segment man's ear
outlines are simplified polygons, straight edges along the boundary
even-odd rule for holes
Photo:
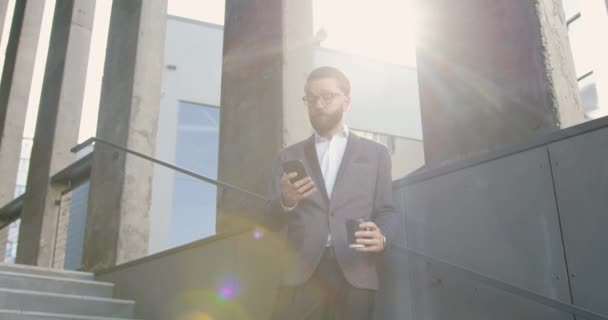
[[[346,112],[350,107],[351,103],[351,99],[350,95],[346,95],[348,96],[345,96],[344,103],[345,104],[344,108],[344,112]]]

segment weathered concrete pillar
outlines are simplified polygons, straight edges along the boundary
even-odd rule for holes
[[[7,16],[9,16],[8,9],[8,4],[9,0],[0,0],[0,42],[3,38],[4,27],[5,21]]]
[[[560,1],[548,0],[522,1],[499,0],[495,1],[473,0],[456,1],[446,0],[417,0],[419,19],[418,29],[419,35],[417,52],[426,164],[434,165],[507,146],[524,142],[535,136],[579,123],[583,120],[573,63],[570,53],[566,26]]]
[[[21,218],[17,260],[18,263],[51,267],[57,229],[58,205],[56,201],[60,199],[64,186],[50,185],[50,177],[73,162],[76,157],[69,151],[78,141],[79,126],[82,109],[95,8],[95,0],[61,0],[56,2],[49,49],[37,123],[32,150],[26,191]]]
[[[305,79],[312,66],[312,1],[278,0],[269,0],[254,2],[227,0],[226,5],[226,14],[224,36],[224,60],[222,74],[221,115],[219,163],[218,179],[260,194],[266,194],[271,167],[280,149],[284,146],[304,138],[312,132],[307,120],[306,110],[301,101]],[[251,212],[263,209],[263,202],[238,192],[220,188],[218,194],[218,208],[217,231],[224,232],[251,224]]]
[[[46,1],[21,1],[15,3],[13,20],[9,37],[0,87],[0,207],[13,199],[15,188],[25,121],[29,98],[39,37],[41,29],[42,17]]]
[[[559,129],[579,124],[584,121],[584,113],[580,99],[577,77],[572,56],[566,21],[561,0],[534,0],[540,24],[540,33],[544,73],[547,78],[545,85],[549,100],[551,113],[557,116]]]
[[[148,1],[137,0],[133,1],[114,1],[111,16],[98,122],[97,136],[122,146],[150,155],[154,155],[155,143],[160,103],[162,69],[167,9],[167,0]],[[96,145],[93,158],[88,207],[88,214],[83,255],[83,269],[88,270],[98,270],[127,262],[144,256],[148,253],[149,221],[148,214],[150,203],[153,169],[153,164],[102,145]]]
[[[252,2],[236,0],[226,0],[221,99],[219,162],[218,179],[258,193],[266,192],[262,182],[270,171],[273,157],[282,146],[283,114],[283,45],[282,0],[269,0]],[[218,202],[217,232],[223,232],[248,225],[247,216],[243,210],[260,206],[260,201],[231,190],[218,188]]]

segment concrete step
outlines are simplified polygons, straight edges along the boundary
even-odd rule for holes
[[[34,312],[57,313],[64,314],[81,315],[103,317],[128,318],[132,317],[134,309],[134,302],[125,300],[102,298],[74,295],[47,293],[25,290],[8,289],[0,288],[0,309],[19,310]]]
[[[54,277],[31,274],[0,271],[0,288],[36,291],[37,292],[44,292],[87,296],[107,298],[112,298],[114,284],[110,283],[101,282],[60,277]]]
[[[55,313],[33,312],[16,310],[12,310],[0,309],[0,319],[5,320],[130,320],[125,318],[103,317],[95,317],[78,315],[62,314]]]
[[[92,273],[64,270],[56,269],[25,265],[14,264],[0,263],[0,271],[38,275],[53,277],[60,277],[73,279],[88,280],[94,280],[94,276]]]

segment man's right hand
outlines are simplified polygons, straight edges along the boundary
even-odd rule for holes
[[[290,179],[297,177],[297,172],[292,172],[288,174],[284,173],[281,179],[281,189],[282,203],[285,207],[292,208],[297,206],[300,200],[310,197],[317,190],[315,186],[314,182],[311,177],[306,177],[297,181],[293,183],[290,182]]]

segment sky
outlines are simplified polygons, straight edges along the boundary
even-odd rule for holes
[[[313,0],[313,17],[314,33],[322,29],[328,34],[326,40],[321,43],[323,47],[373,58],[382,61],[402,65],[415,66],[415,32],[413,22],[414,11],[411,0],[376,0],[372,2],[359,0]]]
[[[313,34],[323,28],[329,37],[322,43],[323,47],[354,53],[398,64],[415,65],[415,55],[414,34],[412,20],[413,7],[410,0],[375,0],[371,6],[370,1],[356,0],[313,0]],[[207,0],[203,1],[183,0],[169,0],[168,14],[224,25],[224,0]]]

